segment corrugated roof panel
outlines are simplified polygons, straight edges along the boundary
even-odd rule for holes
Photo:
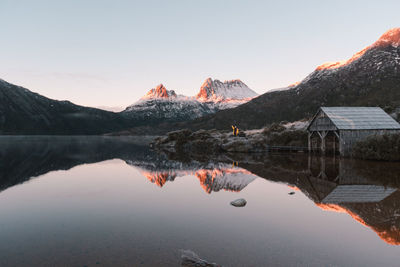
[[[322,203],[358,203],[375,202],[379,202],[389,196],[397,190],[393,188],[375,185],[339,185],[328,195],[322,200]]]
[[[338,129],[346,130],[355,129],[353,130],[362,129],[376,130],[381,129],[400,129],[400,124],[397,122],[389,115],[380,108],[378,107],[321,107],[321,109],[332,121]]]

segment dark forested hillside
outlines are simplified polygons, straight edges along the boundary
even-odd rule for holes
[[[390,113],[394,111],[400,107],[400,27],[387,32],[375,43],[357,54],[347,61],[328,64],[320,66],[300,83],[285,90],[267,93],[260,96],[247,103],[233,109],[224,110],[212,115],[200,118],[191,122],[175,125],[175,127],[197,129],[204,128],[229,129],[230,125],[235,122],[239,127],[248,129],[261,127],[272,122],[293,121],[311,117],[320,106],[380,106]]]
[[[0,80],[0,134],[60,134],[64,135],[75,134],[101,134],[134,126],[134,124],[129,124],[127,120],[123,118],[119,114],[98,109],[79,106],[67,101],[61,101],[53,100],[32,92],[24,88]]]

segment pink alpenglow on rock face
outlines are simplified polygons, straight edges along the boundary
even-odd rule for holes
[[[176,94],[174,90],[167,90],[165,86],[161,84],[147,92],[139,101],[129,106],[121,113],[125,116],[143,121],[163,122],[168,121],[185,121],[190,120],[214,113],[220,110],[236,107],[249,101],[258,95],[240,80],[234,80],[222,82],[218,80],[213,80],[209,77],[201,87],[200,92],[195,96],[186,96]]]
[[[213,80],[210,78],[208,78],[201,87],[199,92],[196,96],[196,100],[203,102],[230,102],[228,101],[236,102],[234,101],[246,102],[257,96],[258,94],[252,90],[245,84],[240,80],[233,80],[222,82],[218,80]]]
[[[176,98],[177,96],[174,90],[167,90],[165,86],[162,83],[155,88],[151,89],[146,95],[141,98],[143,100],[151,99],[164,98]]]
[[[368,50],[379,47],[384,47],[391,46],[396,47],[396,48],[400,46],[400,28],[393,28],[384,33],[376,42],[360,51],[353,55],[350,59],[334,62],[328,62],[321,65],[316,68],[316,70],[333,69],[335,69],[349,64],[358,59],[365,54]]]
[[[376,61],[378,56],[382,58],[384,54],[388,55],[388,50],[393,51],[393,47],[396,51],[400,46],[400,28],[394,28],[385,32],[377,41],[356,53],[350,58],[346,60],[339,61],[333,62],[327,62],[317,67],[314,72],[313,72],[301,81],[292,84],[287,87],[269,91],[269,92],[286,90],[297,87],[298,85],[307,83],[311,78],[320,77],[331,74],[335,72],[339,71],[343,68],[350,68],[360,60],[369,54],[373,53],[375,59],[370,62],[375,61],[375,70],[378,71],[382,67],[379,65],[385,64],[385,61]],[[397,56],[397,52],[390,52],[395,61],[392,63],[397,64],[399,57]]]
[[[393,28],[384,33],[373,45],[374,46],[378,46],[383,47],[391,45],[391,46],[395,47],[399,47],[400,45],[400,28]]]

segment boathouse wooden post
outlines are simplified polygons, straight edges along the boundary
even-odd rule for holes
[[[319,135],[321,140],[320,151],[323,153],[325,153],[326,149],[326,138],[325,140],[327,133],[327,131],[317,131],[318,135]]]
[[[322,131],[321,137],[322,135],[321,149],[322,153],[325,153],[326,151],[326,141],[327,131]]]
[[[338,131],[333,131],[334,135],[334,152],[336,155],[336,138],[337,138],[339,146],[339,154],[341,153],[340,148],[341,148],[340,145],[340,137],[338,133],[336,132]]]

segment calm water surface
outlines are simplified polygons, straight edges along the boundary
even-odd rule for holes
[[[227,155],[216,158],[193,158],[187,155],[159,155],[142,145],[146,142],[133,138],[69,137],[1,137],[0,145],[0,266],[180,266],[181,249],[194,251],[203,259],[225,266],[400,266],[400,164],[366,162],[312,157],[305,155],[271,155],[261,156]],[[244,208],[234,208],[228,203],[238,198],[245,198],[248,203]]]

